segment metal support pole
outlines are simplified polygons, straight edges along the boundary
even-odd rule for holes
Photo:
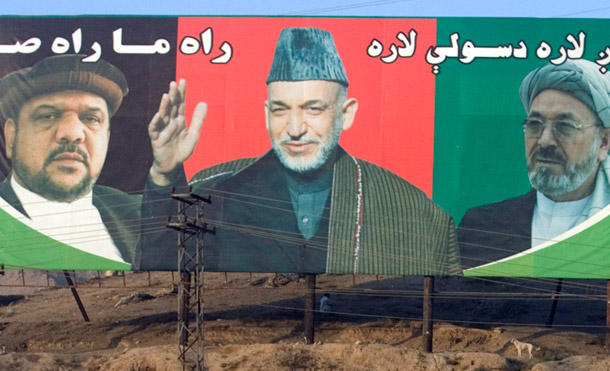
[[[72,280],[68,271],[63,271],[65,279],[66,279],[67,283],[70,287],[71,291],[79,309],[83,318],[85,322],[90,322],[90,320],[88,316],[85,308],[82,302],[74,284]]]
[[[314,344],[314,326],[315,294],[316,274],[307,274],[306,277],[307,289],[305,297],[304,327],[306,340],[307,344]]]
[[[605,345],[607,354],[610,354],[610,280],[607,280],[607,289],[606,310],[606,330]]]
[[[561,293],[562,289],[562,285],[563,279],[559,279],[557,283],[557,285],[555,291],[551,297],[552,305],[551,309],[547,323],[547,327],[551,327],[553,325],[557,307],[558,303],[559,295]]]
[[[179,323],[178,333],[179,345],[183,347],[188,346],[189,330],[190,323],[189,319],[190,309],[191,277],[191,272],[180,272],[179,295],[178,324]]]
[[[423,306],[423,322],[422,326],[423,340],[423,346],[424,352],[431,353],[433,349],[433,299],[432,295],[434,290],[434,276],[425,276],[424,279]]]
[[[180,274],[179,290],[178,325],[178,337],[179,353],[178,358],[182,365],[182,370],[204,370],[203,329],[203,273],[204,269],[203,254],[203,235],[207,233],[214,233],[216,229],[209,229],[203,218],[203,204],[212,202],[210,200],[197,195],[191,194],[190,189],[188,194],[173,194],[172,197],[180,201],[178,215],[169,218],[167,226],[178,231],[178,270]],[[191,315],[195,316],[195,325],[191,320]]]

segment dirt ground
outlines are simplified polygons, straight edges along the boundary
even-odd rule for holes
[[[204,278],[204,361],[208,370],[568,370],[610,370],[610,359],[604,346],[605,330],[605,282],[565,282],[552,327],[546,327],[552,302],[538,295],[527,295],[516,289],[511,294],[501,294],[508,287],[480,281],[473,283],[464,278],[437,278],[435,288],[433,353],[423,353],[422,324],[422,278],[320,275],[317,279],[317,304],[324,293],[330,293],[332,313],[315,313],[315,344],[306,346],[303,325],[305,280],[295,275],[205,273]],[[128,273],[124,276],[99,277],[91,272],[80,277],[77,291],[91,321],[84,320],[68,287],[38,288],[47,284],[47,276],[42,272],[25,272],[8,271],[0,279],[0,370],[172,370],[183,369],[178,360],[177,316],[178,296],[174,287],[177,277],[168,272],[144,273]],[[514,338],[533,345],[532,358],[525,350],[520,357],[510,340]],[[62,276],[56,274],[48,279],[49,285],[66,283]],[[547,286],[554,289],[556,282],[549,282]]]

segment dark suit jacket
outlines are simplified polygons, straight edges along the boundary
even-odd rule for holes
[[[214,221],[218,227],[215,235],[208,239],[207,265],[212,269],[220,271],[240,271],[283,272],[318,273],[326,271],[326,262],[330,205],[329,195],[316,234],[310,239],[305,239],[299,230],[285,175],[281,164],[275,156],[267,156],[232,176],[227,177],[210,189],[206,182],[196,183],[193,187],[193,191],[198,194],[210,194],[217,202],[210,206],[207,216]]]
[[[205,206],[204,214],[207,221],[218,226],[217,235],[206,235],[204,241],[204,265],[206,270],[215,271],[330,273],[436,275],[461,274],[453,219],[421,191],[403,179],[378,166],[352,157],[339,147],[335,159],[331,196],[316,236],[310,240],[305,240],[298,229],[282,166],[271,151],[259,158],[241,159],[217,165],[199,172],[192,179],[193,192],[203,195],[212,195],[212,203]],[[169,199],[170,190],[162,190],[150,183],[144,194],[142,214],[142,232],[136,256],[136,268],[147,270],[162,270],[175,269],[177,235],[163,231],[167,216],[177,214],[177,205]],[[185,184],[184,174],[174,184]]]
[[[139,230],[139,225],[141,196],[137,195],[130,195],[112,188],[101,186],[93,186],[93,204],[99,211],[105,226],[112,238],[115,245],[118,249],[126,262],[132,263]],[[28,216],[21,203],[10,184],[10,177],[0,184],[0,196],[22,214]],[[67,267],[67,269],[73,269],[79,267]]]
[[[204,254],[205,270],[215,271],[262,272],[287,272],[316,273],[325,272],[330,208],[330,196],[326,203],[322,217],[315,235],[310,239],[305,239],[299,231],[284,172],[280,161],[274,155],[264,157],[254,163],[251,159],[245,160],[250,165],[236,172],[221,173],[211,178],[199,179],[196,175],[191,183],[193,193],[211,197],[212,202],[204,208],[205,219],[217,228],[215,234],[206,234]],[[176,215],[176,202],[164,202],[165,197],[154,191],[154,185],[150,184],[145,192],[143,210],[143,233],[139,244],[146,253],[137,255],[138,269],[171,269],[176,265],[177,253],[176,247],[177,236],[173,233],[161,233],[147,232],[145,228],[155,216]],[[185,179],[179,179],[175,185],[185,185]]]
[[[477,207],[468,210],[461,222],[458,229],[458,238],[463,268],[470,268],[503,258],[531,248],[531,228],[534,208],[536,201],[536,193],[533,189],[525,195],[490,204]]]

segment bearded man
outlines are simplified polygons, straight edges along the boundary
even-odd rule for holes
[[[3,200],[1,207],[17,210],[33,228],[84,252],[116,262],[132,263],[139,227],[140,196],[127,194],[116,189],[96,185],[107,155],[111,128],[110,122],[128,91],[127,82],[124,75],[117,67],[103,60],[93,63],[81,62],[85,55],[61,55],[45,58],[32,66],[13,72],[0,79],[0,112],[5,119],[4,132],[6,143],[6,156],[12,161],[12,173],[0,186],[0,195]],[[54,254],[51,249],[45,249],[46,256],[37,256],[45,265],[55,258],[60,266],[70,260],[70,256]],[[20,252],[5,248],[3,258],[19,259]]]
[[[324,30],[312,28],[291,28],[282,30],[267,81],[266,124],[273,149],[260,157],[240,159],[200,171],[189,181],[194,193],[212,196],[212,204],[205,208],[206,221],[218,227],[214,236],[205,235],[205,270],[254,272],[334,273],[440,275],[461,273],[452,218],[414,186],[386,170],[352,156],[338,145],[341,132],[350,128],[357,112],[358,100],[347,97],[348,79],[331,34]],[[184,115],[185,81],[170,84],[169,94],[163,97],[159,110],[149,127],[155,162],[151,168],[148,189],[144,195],[141,243],[136,264],[142,269],[174,269],[177,257],[175,233],[161,231],[168,216],[176,213],[176,205],[168,197],[170,187],[186,183],[181,164],[191,154],[205,115],[205,105],[197,106],[190,128],[186,129]]]
[[[471,209],[464,216],[458,232],[463,265],[469,267],[480,265],[506,257],[546,242],[586,220],[610,203],[610,161],[607,156],[610,144],[610,76],[600,73],[598,64],[583,60],[570,60],[559,66],[550,64],[537,69],[527,75],[520,86],[520,97],[528,117],[523,122],[526,161],[529,177],[533,190],[522,196]]]

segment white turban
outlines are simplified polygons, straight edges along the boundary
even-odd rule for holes
[[[520,87],[520,97],[524,108],[528,113],[532,102],[539,93],[546,89],[555,89],[569,93],[582,102],[595,112],[606,128],[610,128],[610,73],[604,75],[600,71],[600,66],[590,61],[580,59],[578,60],[568,60],[560,65],[548,64],[529,73],[523,81]]]

